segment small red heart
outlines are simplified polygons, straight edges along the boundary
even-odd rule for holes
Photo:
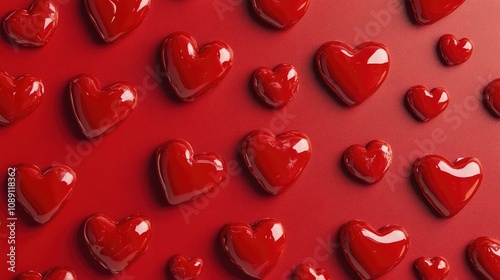
[[[323,269],[317,269],[313,267],[310,263],[306,263],[300,265],[295,269],[292,280],[330,280],[330,276],[328,272]]]
[[[345,165],[350,172],[352,174],[361,180],[369,184],[375,183],[381,180],[392,163],[392,150],[389,144],[381,140],[372,140],[366,146],[366,148],[361,145],[352,145],[345,150],[343,157]]]
[[[175,280],[193,280],[199,276],[202,270],[203,266],[203,261],[199,258],[189,258],[182,255],[176,255],[171,258],[169,264],[170,270]]]
[[[73,80],[70,84],[70,96],[74,114],[84,135],[89,138],[95,138],[110,132],[115,127],[125,120],[133,110],[137,103],[137,93],[135,88],[131,84],[120,82],[101,89],[101,85],[95,77],[87,75],[80,75]]]
[[[283,251],[285,243],[285,232],[281,223],[273,219],[264,219],[251,226],[244,223],[231,223],[225,226],[221,233],[221,242],[224,250],[234,264],[248,275],[258,279],[264,278],[276,265]]]
[[[7,73],[0,71],[0,124],[5,125],[11,124],[31,114],[39,105],[43,99],[44,91],[44,86],[42,80],[36,77],[29,75],[25,75],[18,78],[14,78]]]
[[[86,0],[86,6],[87,12],[94,26],[103,40],[108,43],[115,41],[120,38],[123,37],[139,26],[149,11],[151,4],[151,0],[129,0],[125,1],[119,0]]]
[[[409,89],[406,96],[407,103],[412,111],[418,118],[424,122],[426,122],[432,119],[442,113],[447,107],[449,103],[450,97],[447,91],[443,88],[435,88],[430,91],[428,91],[426,87],[421,85],[417,85]]]
[[[470,243],[468,247],[468,256],[474,267],[485,279],[500,279],[500,241],[496,239],[489,237],[480,237]]]
[[[213,153],[206,153],[195,155],[192,147],[186,140],[171,140],[159,147],[156,152],[157,171],[167,200],[170,204],[175,205],[191,200],[200,195],[209,191],[224,181],[227,176],[227,170],[224,160],[219,156]]]
[[[368,223],[358,220],[353,220],[342,226],[340,233],[340,242],[345,256],[352,268],[354,269],[361,279],[375,279],[387,273],[395,267],[402,261],[406,254],[409,246],[409,238],[405,230],[401,226],[390,225],[377,230],[373,229]]]
[[[47,44],[50,39],[53,35],[58,23],[59,11],[57,1],[53,0],[35,0],[29,9],[30,10],[21,10],[10,13],[4,20],[3,27],[8,37],[18,44],[28,47],[41,47]]]
[[[433,23],[443,18],[451,13],[456,9],[463,4],[465,0],[410,0],[415,19],[418,23],[424,25]]]
[[[42,172],[38,166],[24,163],[16,166],[16,192],[17,200],[27,212],[37,223],[44,224],[51,220],[62,208],[71,196],[76,180],[76,175],[72,169],[63,165],[53,165]]]
[[[226,44],[219,41],[210,42],[200,49],[195,39],[190,35],[186,33],[174,33],[167,37],[162,46],[162,56],[164,68],[168,79],[172,88],[178,97],[184,101],[193,101],[203,94],[212,90],[222,81],[232,67],[233,61],[233,50]]]
[[[334,41],[326,43],[317,51],[316,58],[316,63],[320,73],[324,81],[339,98],[349,106],[355,106],[360,104],[378,90],[387,77],[390,65],[390,60],[388,50],[384,45],[374,42],[366,42],[353,49],[348,45],[342,42]]]
[[[252,0],[252,4],[253,8],[256,13],[261,19],[274,27],[278,29],[289,29],[299,21],[305,14],[309,6],[310,2],[309,0],[285,0],[287,1],[279,0]]]
[[[256,70],[253,75],[253,87],[258,96],[268,105],[273,108],[282,108],[289,103],[297,91],[299,86],[298,70],[293,65],[285,64],[281,64],[274,69],[274,71],[267,67],[262,67]]]
[[[52,269],[46,273],[46,274],[44,278],[40,273],[33,271],[28,271],[21,274],[17,276],[16,280],[77,280],[77,276],[74,270],[70,268],[66,267],[57,267]]]
[[[452,66],[464,63],[466,61],[471,57],[473,49],[473,45],[471,41],[467,38],[457,40],[456,37],[450,34],[445,34],[440,38],[439,43],[439,48],[441,56],[448,66]]]
[[[138,260],[146,252],[151,236],[151,224],[149,219],[139,214],[133,215],[117,223],[105,215],[98,214],[91,217],[85,222],[84,231],[85,241],[89,250],[95,259],[105,268],[109,270],[113,273],[118,273],[124,270],[130,265]]]
[[[489,83],[485,89],[485,97],[486,103],[496,117],[500,117],[500,78]]]
[[[446,259],[442,257],[429,258],[427,257],[421,257],[415,261],[414,265],[418,272],[422,280],[443,280],[448,275],[449,271],[449,265]]]
[[[271,132],[260,130],[254,130],[247,135],[242,144],[243,157],[246,165],[251,173],[265,190],[271,194],[276,195],[282,193],[292,185],[300,175],[309,161],[311,154],[311,144],[308,137],[302,133],[295,131],[291,131],[280,134],[276,136]]]
[[[482,168],[479,160],[472,158],[462,158],[458,159],[452,164],[446,159],[438,155],[427,155],[415,161],[414,168],[414,177],[420,189],[426,198],[439,214],[445,217],[452,217],[458,213],[472,198],[480,186],[483,176]]]

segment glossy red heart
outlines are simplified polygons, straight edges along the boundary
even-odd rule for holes
[[[369,184],[375,183],[381,180],[392,163],[392,150],[389,144],[381,140],[372,140],[365,147],[359,144],[348,147],[344,152],[343,159],[346,166],[352,175]]]
[[[151,4],[151,0],[129,0],[125,1],[121,0],[85,0],[87,12],[94,26],[103,40],[108,43],[115,41],[120,38],[123,37],[139,26],[149,11]]]
[[[311,156],[311,144],[308,137],[304,134],[296,131],[289,131],[275,136],[272,132],[261,130],[254,130],[248,134],[242,143],[242,152],[245,163],[251,173],[268,193],[275,195],[282,193],[292,185],[298,178],[306,166]]]
[[[137,103],[137,94],[136,90],[131,84],[123,82],[114,84],[101,89],[101,85],[95,77],[87,75],[80,75],[70,82],[70,95],[73,111],[80,128],[85,136],[89,138],[95,138],[111,132],[115,127],[125,120],[134,109]]]
[[[355,106],[360,104],[377,91],[385,80],[389,71],[390,65],[390,60],[388,50],[384,45],[374,42],[366,42],[353,49],[348,45],[342,42],[335,41],[326,43],[317,51],[316,58],[316,63],[322,78],[325,82],[338,97],[349,106]]]
[[[465,0],[410,0],[415,19],[418,23],[424,25],[433,23],[443,18],[451,13],[461,5],[463,4]]]
[[[124,270],[130,265],[138,260],[146,251],[150,241],[151,233],[151,224],[149,219],[144,216],[139,214],[135,214],[117,223],[105,215],[98,214],[91,217],[85,222],[84,231],[85,241],[90,252],[97,261],[105,268],[114,273],[118,273]]]
[[[221,232],[221,242],[224,250],[234,264],[248,275],[258,279],[264,278],[276,265],[283,251],[285,243],[285,232],[281,223],[273,219],[264,219],[251,226],[244,223],[231,223],[225,226]]]
[[[429,258],[427,257],[421,257],[415,261],[414,265],[420,276],[422,280],[443,280],[449,273],[449,265],[446,259],[442,257]]]
[[[415,161],[414,168],[414,177],[422,193],[439,214],[445,217],[452,217],[458,213],[472,198],[480,186],[483,176],[482,168],[479,160],[472,158],[461,158],[452,163],[441,156],[437,155],[427,155]]]
[[[18,78],[15,78],[5,72],[0,72],[0,125],[9,125],[29,115],[38,107],[42,100],[44,95],[44,86],[41,79],[30,75],[25,75]]]
[[[262,67],[256,70],[253,75],[253,87],[258,96],[268,105],[273,108],[282,108],[289,103],[294,96],[298,89],[299,85],[298,71],[293,65],[285,64],[281,64],[274,69],[274,71],[267,67]]]
[[[500,279],[500,241],[496,239],[489,237],[480,237],[470,243],[468,247],[468,256],[474,267],[485,279],[495,280],[496,279]]]
[[[405,230],[400,226],[390,225],[377,230],[371,227],[368,223],[358,220],[353,220],[342,226],[340,232],[340,242],[345,256],[350,265],[354,269],[361,279],[375,279],[387,273],[399,264],[406,255],[409,245],[409,237]]]
[[[182,255],[175,255],[170,259],[169,266],[171,272],[175,280],[193,280],[197,278],[200,274],[202,270],[203,266],[203,261],[199,258],[189,258]]]
[[[442,113],[447,107],[449,103],[450,97],[448,92],[443,88],[435,88],[430,91],[424,86],[418,85],[409,89],[406,96],[406,99],[409,107],[412,111],[418,118],[424,122],[426,122],[432,119]]]
[[[256,13],[261,19],[274,27],[278,29],[289,29],[299,21],[305,14],[309,6],[310,2],[309,0],[277,0],[252,0],[252,5]]]
[[[468,60],[471,57],[473,49],[473,45],[471,41],[467,38],[457,40],[456,37],[450,34],[446,34],[440,37],[439,44],[439,48],[441,56],[447,65],[451,66],[461,64]]]
[[[17,200],[27,212],[37,223],[44,224],[51,220],[62,208],[66,204],[72,193],[76,180],[76,175],[72,169],[63,165],[53,165],[43,171],[36,165],[23,163],[16,166],[16,192]]]
[[[8,37],[18,44],[28,47],[41,47],[47,44],[54,32],[58,24],[59,12],[57,1],[53,0],[35,0],[29,9],[30,10],[20,10],[12,12],[4,19],[3,26]]]
[[[318,268],[318,269],[313,267],[310,263],[306,263],[300,265],[295,269],[292,280],[329,280],[331,279],[329,273],[323,269]]]
[[[500,78],[489,83],[485,89],[485,100],[487,105],[491,111],[496,117],[500,117]]]
[[[74,270],[70,268],[66,267],[56,267],[47,272],[44,278],[40,273],[33,271],[28,271],[21,274],[17,276],[16,280],[77,280],[77,276]]]
[[[233,61],[233,50],[226,44],[219,41],[210,42],[200,49],[195,39],[190,35],[186,33],[174,33],[167,37],[162,46],[162,56],[164,68],[168,79],[172,88],[177,96],[184,101],[193,101],[203,94],[212,90],[222,81],[232,67]]]
[[[211,153],[207,153],[195,155],[191,146],[187,141],[181,140],[171,140],[159,147],[156,152],[157,171],[167,200],[170,204],[175,205],[188,201],[208,191],[217,186],[227,178],[227,170],[224,160],[218,155]]]

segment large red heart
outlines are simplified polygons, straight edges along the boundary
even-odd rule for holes
[[[105,215],[98,214],[91,217],[85,222],[84,231],[85,241],[89,250],[95,259],[105,268],[109,270],[113,273],[118,273],[124,270],[130,265],[138,260],[146,252],[151,236],[151,224],[148,218],[139,214],[135,214],[117,223]]]
[[[298,90],[299,84],[298,71],[293,65],[285,64],[281,64],[274,69],[274,71],[267,67],[262,67],[256,70],[253,75],[253,87],[258,96],[269,106],[275,108],[282,108],[288,104]]]
[[[295,269],[292,280],[330,280],[330,276],[328,272],[323,269],[319,269],[315,268],[309,263],[305,263],[300,265]]]
[[[53,0],[35,0],[29,9],[30,10],[21,10],[10,13],[5,19],[3,25],[5,31],[8,37],[18,44],[29,47],[41,47],[47,44],[50,39],[53,35],[58,23],[59,11],[57,1]]]
[[[496,117],[500,117],[500,78],[489,83],[485,89],[485,97],[486,103]]]
[[[439,214],[445,217],[452,217],[458,213],[472,198],[480,186],[483,176],[482,168],[479,160],[472,158],[462,158],[458,159],[452,164],[446,159],[438,155],[427,155],[415,161],[414,168],[414,177],[422,193]]]
[[[28,271],[21,274],[17,276],[16,280],[77,280],[77,276],[74,270],[70,268],[61,266],[62,267],[57,267],[52,269],[46,273],[44,278],[40,273],[33,271]]]
[[[193,101],[205,93],[210,91],[218,85],[228,73],[232,67],[233,61],[233,50],[226,44],[219,41],[210,42],[200,49],[195,39],[190,35],[186,33],[174,33],[167,37],[162,46],[162,56],[164,68],[168,79],[172,88],[177,96],[184,101]]]
[[[426,257],[421,257],[415,261],[414,265],[420,276],[422,280],[443,280],[448,274],[450,269],[447,261],[445,258],[441,257],[430,258]]]
[[[72,169],[63,165],[53,165],[42,172],[38,166],[24,163],[16,166],[16,192],[17,200],[27,212],[37,223],[44,224],[51,220],[62,208],[71,196],[76,180],[76,175]]]
[[[86,0],[86,8],[89,16],[100,36],[105,42],[110,43],[126,35],[139,26],[149,11],[150,10],[151,0]]]
[[[170,204],[175,205],[188,201],[204,193],[217,186],[227,178],[227,170],[224,160],[218,155],[211,153],[207,153],[195,155],[191,146],[187,141],[181,140],[171,140],[159,147],[156,152],[157,171],[167,200]]]
[[[221,232],[221,242],[224,250],[234,264],[240,268],[244,272],[248,275],[258,279],[264,278],[276,265],[283,251],[285,243],[285,232],[281,223],[273,219],[264,219],[251,226],[244,223],[231,223],[225,226]]]
[[[496,239],[489,237],[480,237],[470,243],[468,247],[468,256],[474,267],[485,279],[495,280],[496,279],[500,279],[500,241]]]
[[[343,157],[345,164],[350,173],[365,182],[371,184],[375,183],[381,180],[392,163],[392,150],[389,144],[381,140],[372,140],[366,146],[366,148],[361,145],[352,145],[345,150]]]
[[[135,88],[131,84],[120,82],[101,89],[101,85],[95,77],[87,75],[80,75],[73,80],[70,84],[70,96],[74,114],[84,135],[89,138],[95,138],[110,132],[115,127],[125,120],[133,110],[137,103],[137,93]]]
[[[358,105],[375,93],[386,79],[390,66],[390,59],[388,51],[384,45],[374,42],[367,42],[360,45],[354,49],[342,42],[334,41],[326,43],[317,51],[316,60],[317,67],[324,81],[338,96],[345,103],[350,106],[354,106]]]
[[[203,261],[199,258],[189,258],[182,255],[176,255],[171,258],[169,263],[169,267],[172,274],[175,280],[193,280],[199,276],[202,270],[203,266]]]
[[[465,0],[410,0],[415,19],[418,23],[423,25],[427,24],[431,24],[439,20],[453,12],[457,8],[464,3]]]
[[[402,261],[406,254],[409,246],[409,238],[406,232],[402,227],[393,225],[387,226],[377,230],[373,229],[369,224],[363,221],[353,220],[342,226],[340,232],[340,242],[345,256],[351,266],[362,279],[375,279],[385,274],[391,270]]]
[[[450,97],[447,91],[443,88],[435,88],[430,91],[428,91],[426,87],[421,85],[417,85],[409,89],[406,96],[406,99],[409,107],[412,111],[418,118],[424,122],[426,122],[432,119],[442,113],[448,106]]]
[[[29,115],[36,109],[43,99],[44,93],[44,87],[43,82],[39,78],[29,75],[25,75],[18,78],[15,78],[5,72],[0,72],[0,124],[5,125],[11,124]]]
[[[311,153],[311,144],[307,136],[302,133],[295,131],[291,131],[280,134],[276,136],[272,133],[268,131],[258,130],[254,130],[247,135],[242,144],[242,152],[245,163],[251,173],[265,190],[274,195],[280,194],[291,186],[295,182],[302,172],[310,159]]]
[[[471,57],[473,49],[473,45],[471,41],[467,38],[457,40],[456,37],[450,34],[446,34],[440,37],[439,44],[439,48],[441,56],[447,65],[451,66],[461,64],[468,60]]]
[[[257,15],[264,21],[268,23],[274,27],[280,29],[286,29],[290,28],[298,22],[305,14],[309,6],[310,2],[309,0],[277,0],[252,0],[252,5]]]

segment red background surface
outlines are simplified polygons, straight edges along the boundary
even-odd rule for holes
[[[0,128],[0,166],[2,181],[6,182],[7,168],[21,162],[34,163],[44,168],[55,162],[71,165],[77,173],[77,185],[72,197],[57,217],[45,226],[34,226],[18,205],[17,242],[17,273],[32,269],[44,272],[55,266],[66,265],[75,269],[80,279],[166,279],[167,260],[176,253],[201,257],[206,262],[200,279],[247,279],[225,258],[218,241],[219,231],[228,221],[252,222],[271,216],[282,222],[287,232],[286,248],[277,266],[267,279],[283,279],[289,270],[306,259],[328,270],[334,279],[351,279],[355,276],[337,247],[328,256],[324,244],[330,239],[337,243],[339,226],[353,219],[363,219],[377,228],[391,223],[405,227],[410,236],[410,248],[405,260],[383,279],[411,279],[416,277],[411,263],[420,256],[445,256],[451,265],[450,279],[472,279],[474,275],[466,257],[466,245],[483,234],[499,238],[500,206],[497,188],[500,180],[497,163],[500,158],[498,121],[482,105],[481,93],[486,83],[500,76],[500,21],[498,17],[500,2],[492,0],[468,1],[451,15],[433,25],[422,27],[412,23],[402,0],[354,1],[313,1],[305,17],[289,31],[275,31],[256,19],[246,1],[153,1],[151,10],[140,27],[124,39],[109,45],[100,41],[85,12],[83,1],[60,0],[60,24],[48,45],[40,50],[13,47],[5,37],[0,40],[0,69],[17,76],[26,73],[40,76],[45,83],[46,95],[41,105],[31,116],[12,126]],[[190,32],[202,45],[212,40],[226,41],[235,50],[234,67],[219,87],[190,105],[179,102],[165,82],[157,83],[152,75],[160,64],[159,47],[165,36],[176,31]],[[344,107],[325,87],[314,70],[313,59],[315,52],[325,42],[337,39],[353,45],[366,39],[382,42],[389,48],[392,60],[389,76],[378,92],[356,109]],[[154,149],[172,137],[188,140],[197,152],[217,152],[234,168],[226,185],[216,193],[180,207],[168,206],[163,198],[153,162]],[[311,160],[297,183],[285,193],[276,197],[265,194],[241,164],[238,147],[241,140],[250,130],[264,127],[275,131],[300,130],[311,138],[313,149]],[[408,177],[413,160],[424,152],[441,154],[451,160],[472,155],[482,160],[485,176],[482,185],[473,200],[453,219],[444,219],[437,216]],[[81,72],[96,75],[104,86],[122,80],[138,86],[141,98],[137,108],[121,126],[98,143],[89,143],[79,131],[69,104],[68,82]],[[121,276],[108,275],[90,256],[83,243],[82,226],[86,218],[96,213],[103,213],[117,220],[141,212],[153,221],[153,237],[147,253]],[[387,178],[372,186],[362,185],[345,174],[340,164],[342,151],[351,144],[364,144],[377,137],[392,144],[395,158]],[[300,70],[300,89],[295,99],[281,112],[268,109],[254,97],[249,81],[254,68],[290,62]],[[417,84],[446,87],[451,94],[451,104],[444,114],[429,123],[420,123],[411,116],[403,102],[406,89]],[[436,50],[437,40],[445,32],[469,38],[476,44],[474,54],[466,64],[451,68],[441,65]],[[12,279],[16,275],[6,271],[6,196],[3,190],[1,197],[0,279]],[[0,15],[29,6],[30,0],[0,2]],[[228,2],[234,4],[219,14],[213,5]],[[387,15],[382,22],[375,19],[381,14]]]

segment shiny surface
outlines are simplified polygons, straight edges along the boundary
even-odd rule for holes
[[[72,80],[70,84],[70,97],[74,115],[83,134],[88,138],[95,138],[109,133],[118,125],[125,120],[134,109],[137,104],[137,91],[131,84],[123,82],[118,83],[102,88],[99,82],[95,77],[87,75],[80,75]]]
[[[288,104],[296,93],[299,87],[299,82],[298,71],[293,65],[285,64],[280,64],[273,70],[267,67],[258,68],[253,75],[253,88],[257,95],[269,106],[273,108],[282,108]]]
[[[376,230],[367,223],[359,220],[354,220],[342,225],[340,232],[340,244],[347,260],[352,267],[361,279],[375,279],[384,275],[393,269],[400,263],[407,253],[409,245],[409,237],[405,230],[400,226],[390,225]]]
[[[123,271],[130,265],[140,259],[147,250],[151,236],[151,224],[148,218],[139,214],[135,214],[117,223],[105,215],[97,214],[88,219],[85,223],[84,228],[84,237],[88,248],[93,257],[105,268],[114,273],[118,273]]]
[[[226,76],[232,67],[233,61],[233,51],[226,43],[219,41],[214,41],[206,44],[200,50],[194,37],[186,33],[179,32],[169,35],[162,44],[162,53],[163,65],[169,82],[176,95],[183,101],[193,101],[205,93],[213,90]]]
[[[199,276],[202,271],[203,265],[203,261],[199,258],[192,258],[181,255],[175,255],[170,259],[169,263],[169,267],[173,277],[176,280],[194,280]]]
[[[57,1],[53,0],[35,0],[29,9],[30,10],[21,10],[15,11],[6,16],[3,23],[3,27],[5,32],[9,38],[18,44],[28,47],[41,47],[46,45],[55,32],[58,23],[59,15],[59,10]]]
[[[57,267],[52,269],[45,274],[45,276],[43,276],[39,273],[35,271],[29,271],[22,273],[17,276],[16,280],[77,280],[77,276],[75,271],[72,269],[68,267]]]
[[[374,42],[366,42],[354,48],[342,42],[334,41],[323,44],[316,54],[316,65],[324,81],[337,96],[346,104],[350,106],[355,106],[359,105],[378,90],[385,80],[388,74],[390,66],[390,60],[387,48],[382,44]]]
[[[435,88],[430,91],[424,86],[420,85],[416,85],[409,89],[406,95],[406,100],[409,107],[416,117],[418,117],[421,121],[426,122],[434,118],[443,112],[448,106],[450,100],[450,96],[448,92],[443,88]]]
[[[415,19],[418,23],[424,25],[431,24],[447,16],[464,3],[465,0],[410,0]]]
[[[446,34],[440,37],[438,48],[439,47],[440,52],[441,56],[448,66],[452,66],[461,64],[467,61],[471,57],[473,50],[473,45],[470,39],[466,38],[461,39],[457,40],[454,35]]]
[[[170,204],[175,205],[191,200],[200,195],[209,191],[213,188],[218,186],[227,178],[227,171],[225,162],[221,157],[213,153],[194,154],[193,148],[187,141],[176,139],[167,142],[158,148],[156,152],[156,164],[157,172],[161,182],[166,199]]]
[[[42,100],[44,95],[44,86],[41,79],[30,75],[25,75],[15,78],[5,72],[0,72],[0,125],[8,125],[28,116],[38,107]]]
[[[472,264],[477,271],[484,279],[493,280],[500,279],[500,241],[496,239],[489,237],[482,236],[476,239],[469,244],[467,252],[470,260]]]
[[[300,265],[295,269],[292,279],[293,280],[329,280],[331,279],[328,273],[328,272],[323,269],[319,268],[315,268],[309,263],[305,263]]]
[[[344,164],[352,175],[369,184],[375,183],[381,180],[389,168],[392,163],[392,150],[390,146],[387,142],[380,140],[372,140],[365,147],[358,144],[350,146],[344,151],[343,158]]]
[[[289,131],[275,136],[274,134],[268,131],[260,130],[254,130],[248,134],[242,143],[242,152],[245,163],[250,172],[267,192],[274,195],[280,194],[292,186],[301,174],[309,161],[311,154],[311,144],[309,138],[303,133],[296,131]]]
[[[94,26],[103,40],[109,44],[126,35],[139,26],[149,11],[151,4],[151,0],[85,0],[87,12]]]
[[[264,219],[251,226],[244,223],[232,223],[228,224],[222,229],[220,237],[223,249],[235,265],[248,275],[258,279],[263,279],[276,265],[283,251],[285,244],[285,232],[281,223],[273,219]]]
[[[478,159],[474,158],[461,158],[452,163],[443,157],[438,155],[427,155],[415,161],[414,168],[414,177],[422,193],[438,213],[444,217],[452,217],[458,213],[470,201],[477,191],[482,182],[483,176],[482,166]]]
[[[427,257],[421,257],[416,260],[414,264],[415,268],[419,274],[421,280],[443,280],[449,273],[450,268],[448,263],[446,259],[442,257],[429,258]]]
[[[500,118],[500,78],[489,83],[486,87],[484,92],[486,105],[488,106],[490,110],[496,117]]]
[[[37,222],[40,224],[48,223],[56,214],[60,212],[71,196],[76,182],[76,173],[70,168],[63,165],[54,165],[42,171],[38,166],[31,164],[23,163],[16,166],[16,192],[17,200],[28,214]]]
[[[278,29],[289,29],[294,25],[304,16],[308,9],[310,2],[309,0],[252,0],[252,5],[255,12],[263,21]]]

